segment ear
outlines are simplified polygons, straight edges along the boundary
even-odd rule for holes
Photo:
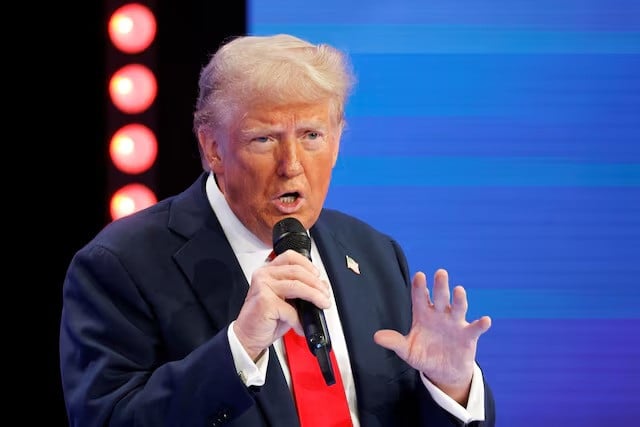
[[[204,164],[207,164],[214,173],[219,174],[223,172],[223,167],[219,151],[219,145],[217,139],[208,130],[201,128],[198,132],[198,140],[203,158],[202,160]]]

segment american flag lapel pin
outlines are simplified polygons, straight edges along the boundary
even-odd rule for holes
[[[347,255],[346,258],[346,262],[347,268],[354,272],[354,273],[359,275],[360,273],[359,265],[358,264],[354,259]]]

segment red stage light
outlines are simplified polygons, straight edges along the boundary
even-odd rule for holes
[[[105,28],[109,42],[107,48],[106,69],[109,80],[107,88],[109,100],[107,122],[108,131],[106,143],[109,154],[108,194],[110,198],[108,208],[112,220],[134,213],[157,202],[156,195],[157,187],[155,166],[160,148],[157,139],[157,112],[155,106],[158,91],[156,47],[154,43],[157,38],[157,20],[155,6],[156,2],[145,2],[141,0],[109,1],[105,5],[110,12],[106,17]]]
[[[155,161],[158,150],[158,144],[154,133],[147,127],[141,124],[133,123],[124,126],[117,131],[111,139],[109,152],[113,163],[120,171],[130,174],[138,174],[144,172],[150,168]]]
[[[158,201],[154,192],[146,186],[138,183],[131,183],[122,187],[115,192],[111,198],[110,205],[110,212],[112,220],[114,220],[131,214],[154,204]]]
[[[128,64],[116,71],[112,76],[109,85],[109,91],[111,99],[115,106],[122,111],[129,114],[136,114],[145,111],[153,102],[157,94],[157,83],[153,72],[146,66],[139,64]]]
[[[155,37],[157,26],[155,17],[151,10],[142,4],[134,3],[129,3],[118,8],[111,16],[108,26],[108,31],[110,39],[115,47],[126,53],[132,54],[139,53],[143,51],[150,46]]]

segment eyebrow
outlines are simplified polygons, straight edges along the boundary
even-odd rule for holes
[[[285,127],[280,125],[257,122],[256,124],[241,129],[240,132],[243,135],[249,135],[259,133],[284,133]],[[301,121],[296,124],[296,131],[304,129],[313,129],[322,131],[326,131],[329,125],[321,120],[304,120],[306,121]]]

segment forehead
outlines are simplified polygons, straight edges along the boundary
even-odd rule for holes
[[[329,125],[331,120],[331,103],[327,101],[322,103],[304,103],[272,104],[263,102],[251,104],[244,112],[241,118],[241,127],[257,125],[262,125],[285,126],[299,123],[308,122]]]

